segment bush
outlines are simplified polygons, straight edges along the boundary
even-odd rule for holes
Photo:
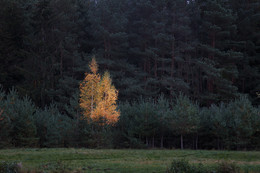
[[[217,173],[240,173],[240,169],[236,164],[232,163],[223,162],[219,164],[217,169]]]
[[[187,160],[182,159],[180,160],[174,160],[171,164],[170,168],[167,169],[166,173],[239,173],[241,172],[239,167],[235,164],[233,163],[223,162],[218,165],[216,169],[211,168],[211,169],[201,164],[198,165],[194,165],[190,164]]]
[[[170,168],[168,168],[166,172],[169,173],[211,173],[201,164],[197,166],[193,165],[192,165],[186,160],[182,159],[180,160],[174,160],[171,165]]]
[[[16,162],[7,162],[3,161],[5,162],[0,162],[0,173],[19,173],[21,168],[21,164]]]
[[[1,112],[0,121],[0,148],[8,146],[23,147],[27,146],[32,147],[36,146],[38,142],[38,138],[36,136],[36,127],[33,120],[34,114],[36,107],[29,97],[19,97],[18,92],[14,88],[9,91],[9,93],[5,93],[0,87],[0,114]]]

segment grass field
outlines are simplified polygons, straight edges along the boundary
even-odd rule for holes
[[[247,152],[239,151],[222,151],[182,150],[126,150],[128,149],[122,150],[102,149],[98,150],[90,149],[60,149],[10,149],[0,150],[0,161],[14,161],[21,162],[24,170],[41,170],[45,172],[58,172],[62,170],[66,170],[69,172],[88,172],[109,172],[113,173],[120,172],[141,172],[146,173],[165,172],[167,167],[169,166],[173,159],[180,158],[185,158],[190,162],[195,164],[202,163],[210,167],[214,167],[219,163],[225,161],[234,162],[244,170],[255,173],[260,172],[260,152],[258,151]]]

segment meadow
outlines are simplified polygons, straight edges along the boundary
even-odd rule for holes
[[[185,159],[194,164],[198,164],[201,163],[209,167],[213,167],[222,162],[231,162],[236,164],[244,170],[244,172],[250,172],[255,173],[260,172],[260,151],[227,151],[205,150],[147,150],[125,149],[116,150],[112,149],[94,149],[54,148],[50,149],[44,148],[42,149],[6,149],[0,150],[0,162],[6,161],[7,162],[14,162],[21,163],[23,171],[46,172],[108,172],[112,173],[121,172],[144,172],[155,173],[164,172],[174,159]]]

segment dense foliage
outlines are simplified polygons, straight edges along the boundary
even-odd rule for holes
[[[256,93],[260,91],[259,55],[260,51],[260,3],[256,0],[164,0],[158,1],[150,0],[0,0],[0,83],[2,87],[0,95],[0,147],[13,146],[17,147],[32,146],[48,147],[69,146],[104,147],[161,147],[223,149],[260,149],[260,128],[259,97]],[[107,72],[101,80],[111,83],[110,78],[118,92],[120,115],[117,124],[101,126],[95,122],[84,118],[83,111],[80,107],[80,85],[84,79],[84,74],[90,74],[88,64],[94,54],[99,65],[100,77],[105,71],[109,71],[110,77]],[[90,101],[85,108],[92,110]],[[89,86],[89,90],[94,88]]]
[[[187,160],[181,159],[177,159],[179,160],[175,160],[170,164],[172,165],[168,168],[167,169],[166,173],[210,173],[214,172],[219,173],[239,173],[243,172],[241,170],[236,164],[232,163],[225,162],[219,163],[217,167],[215,168],[206,167],[206,166],[202,164],[196,165],[190,164]]]

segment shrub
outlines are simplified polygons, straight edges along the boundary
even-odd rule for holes
[[[239,167],[236,164],[227,162],[222,162],[215,168],[217,169],[207,167],[201,164],[197,165],[193,165],[188,162],[189,161],[182,159],[178,159],[180,160],[174,160],[171,164],[170,168],[167,169],[166,173],[239,173],[241,172]]]
[[[0,173],[19,173],[21,168],[21,164],[16,162],[8,162],[2,161],[4,162],[0,162]]]
[[[201,164],[197,166],[191,164],[186,160],[182,159],[180,160],[174,160],[171,165],[170,168],[168,168],[166,172],[169,173],[211,173]]]
[[[240,168],[235,164],[233,163],[223,162],[219,164],[217,169],[217,173],[240,173]]]

